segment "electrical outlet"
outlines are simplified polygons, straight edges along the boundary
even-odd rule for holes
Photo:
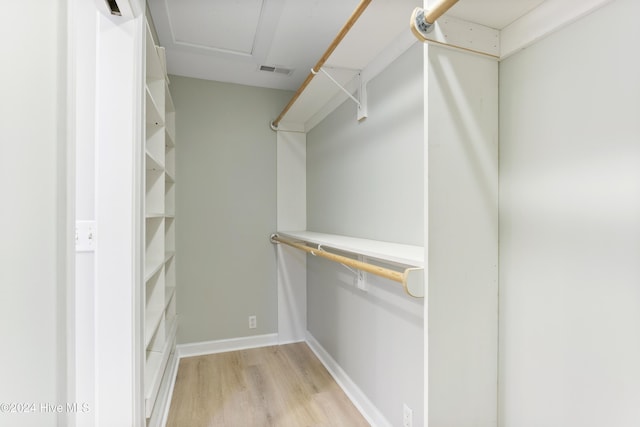
[[[251,315],[253,316],[249,316],[249,328],[251,329],[255,329],[257,326],[257,320],[255,315]]]
[[[403,427],[412,427],[412,409],[405,404],[403,404]]]

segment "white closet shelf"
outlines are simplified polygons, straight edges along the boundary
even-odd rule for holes
[[[177,325],[176,319],[173,319],[170,327],[169,338],[161,351],[147,351],[147,358],[145,368],[145,417],[149,418],[153,409],[156,397],[159,390],[163,374],[172,349]]]
[[[162,126],[164,123],[164,118],[157,105],[148,87],[145,89],[146,95],[146,124],[151,125]]]
[[[396,243],[372,240],[339,235],[321,233],[310,231],[279,231],[277,234],[283,237],[335,249],[341,251],[361,255],[381,261],[407,266],[418,267],[424,267],[424,248],[420,246],[409,245]]]
[[[159,272],[162,267],[164,266],[165,262],[163,259],[147,259],[145,263],[145,283],[149,281],[155,274]]]
[[[165,290],[165,310],[166,310],[175,294],[175,287],[173,286],[169,287],[166,287]]]
[[[175,108],[170,91],[169,90],[169,84],[170,82],[167,75],[166,79],[165,90],[165,108],[166,112],[175,112]],[[164,48],[162,48],[163,50],[163,54],[164,52]]]
[[[175,145],[175,138],[174,133],[176,132],[172,132],[169,128],[169,126],[168,125],[165,129],[166,135],[165,141],[166,147],[174,147]]]
[[[146,355],[144,367],[144,395],[145,415],[148,420],[155,412],[157,418],[163,404],[157,397],[162,384],[171,380],[165,376],[167,361],[175,347],[176,325],[176,270],[173,262],[175,246],[175,230],[173,213],[175,209],[175,162],[176,156],[175,143],[175,109],[168,86],[165,49],[156,46],[147,21],[145,44],[145,89],[144,132],[145,142],[143,196],[145,222],[144,227],[144,307],[142,341]]]
[[[146,170],[164,171],[164,166],[161,161],[155,158],[155,156],[148,150],[146,150],[146,159],[145,166]]]
[[[425,296],[424,268],[424,252],[423,247],[343,236],[304,231],[280,232],[271,236],[271,242],[276,243],[281,243],[303,251],[309,254],[322,257],[338,263],[401,283],[406,293],[412,297],[421,298]],[[403,271],[387,268],[367,262],[367,258],[403,266]],[[364,259],[354,259],[326,250],[330,248],[339,251],[350,253]]]
[[[416,5],[415,0],[398,0],[394,1],[372,1],[366,8],[330,54],[322,67],[343,87],[360,98],[366,110],[366,96],[356,93],[360,89],[355,79],[360,73],[363,86],[380,71],[417,41],[409,29],[409,15]],[[317,74],[300,93],[286,113],[282,115],[280,123],[275,123],[279,129],[303,130],[308,131],[327,114],[347,99],[347,95],[325,75]],[[356,108],[354,103],[354,120],[356,116]],[[333,43],[328,50],[332,49]]]
[[[145,348],[147,348],[151,342],[161,322],[164,312],[164,308],[158,308],[156,309],[147,309],[145,313]]]
[[[161,60],[158,54],[158,49],[155,45],[151,31],[148,22],[146,24],[146,38],[145,42],[146,48],[146,59],[145,63],[146,69],[146,80],[164,80],[165,76]]]

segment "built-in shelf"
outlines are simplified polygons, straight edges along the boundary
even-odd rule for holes
[[[145,347],[148,347],[152,339],[155,334],[160,323],[163,317],[164,309],[147,309],[145,315]]]
[[[175,294],[175,287],[166,287],[165,290],[165,299],[166,303],[165,305],[165,309],[168,307],[171,302],[172,299]]]
[[[351,253],[386,262],[408,266],[417,267],[424,267],[424,247],[418,246],[365,239],[339,235],[321,233],[309,231],[279,231],[278,235],[287,238],[306,242],[322,246],[326,248],[333,248],[340,251]]]
[[[169,331],[167,335],[172,338],[166,341],[161,351],[146,351],[145,376],[145,389],[144,393],[145,401],[145,415],[148,419],[152,414],[157,394],[158,393],[169,357],[175,344],[175,338],[177,323],[175,318],[169,326]]]
[[[163,115],[161,113],[151,93],[149,88],[147,86],[146,91],[146,124],[151,125],[162,126],[164,123]]]
[[[145,261],[145,282],[151,279],[163,266],[165,260],[159,259],[154,259],[147,257]]]
[[[144,384],[145,414],[148,419],[154,413],[154,409],[162,381],[169,381],[164,376],[169,356],[175,347],[176,319],[175,233],[174,217],[175,205],[175,110],[168,87],[168,81],[165,64],[164,48],[155,46],[149,26],[147,25],[146,46],[145,110],[144,203],[144,239],[145,243],[144,262],[144,335],[142,339],[146,356],[144,370]]]
[[[146,170],[160,171],[164,170],[164,167],[160,160],[157,159],[153,154],[148,151],[146,153]]]
[[[145,57],[146,77],[145,75],[147,81],[164,80],[164,73],[160,58],[157,51],[149,25],[147,24],[146,28],[145,41],[146,53]]]
[[[167,147],[171,147],[175,146],[174,138],[175,138],[174,134],[172,134],[168,128],[165,128],[165,132],[166,134],[165,138],[166,144]]]

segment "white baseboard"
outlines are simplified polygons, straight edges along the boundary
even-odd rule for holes
[[[163,399],[161,403],[161,410],[159,415],[161,416],[159,426],[164,427],[167,422],[169,411],[174,389],[177,373],[179,362],[180,361],[176,350],[170,357],[167,375],[168,375],[166,390],[164,385],[160,391],[160,392]],[[150,423],[147,427],[151,427]]]
[[[356,407],[372,427],[393,427],[386,418],[368,398],[335,360],[330,355],[311,334],[307,330],[306,337],[306,341],[308,345]]]
[[[164,427],[166,424],[174,387],[176,378],[179,361],[175,350],[169,357],[166,369],[157,397],[156,403],[150,418],[147,423],[147,427]]]
[[[269,334],[229,339],[201,342],[176,345],[176,352],[179,358],[198,356],[203,355],[261,347],[273,345],[278,345],[278,333]]]

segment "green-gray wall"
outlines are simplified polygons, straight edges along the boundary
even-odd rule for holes
[[[176,109],[176,235],[178,299],[177,304],[179,319],[178,343],[192,343],[273,333],[277,332],[276,255],[268,237],[276,229],[276,134],[268,125],[279,113],[291,96],[290,92],[194,79],[172,75],[170,88]],[[257,315],[257,329],[248,329],[249,315]]]

